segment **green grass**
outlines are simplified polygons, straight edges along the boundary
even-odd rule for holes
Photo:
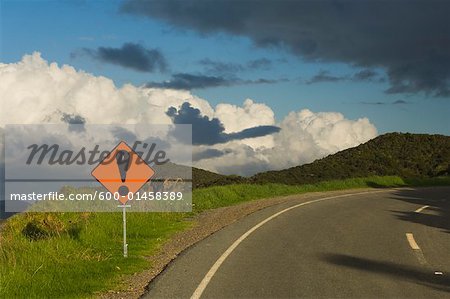
[[[195,211],[201,211],[236,204],[242,202],[269,197],[282,196],[310,192],[327,191],[360,188],[378,188],[395,187],[418,186],[429,186],[450,185],[450,177],[421,178],[411,179],[404,179],[397,176],[373,176],[373,177],[326,181],[313,184],[295,185],[271,184],[264,184],[260,185],[254,184],[240,184],[221,186],[216,186],[195,190],[194,197]]]
[[[154,254],[163,243],[175,233],[193,225],[188,218],[193,213],[128,213],[128,229],[129,259],[122,258],[122,213],[24,213],[8,219],[0,236],[0,298],[34,298],[49,297],[86,298],[109,289],[117,289],[124,276],[142,270],[150,266],[145,257]],[[394,176],[350,179],[298,186],[277,184],[267,184],[263,185],[245,184],[218,186],[194,190],[194,214],[209,209],[237,204],[242,202],[270,197],[321,191],[338,190],[369,187],[389,187],[450,185],[450,177],[426,179],[404,179]]]
[[[177,213],[129,213],[127,219],[127,239],[130,250],[129,259],[122,258],[122,213],[97,213],[85,214],[73,213],[55,214],[29,213],[15,216],[8,220],[7,225],[1,235],[0,252],[0,298],[58,298],[63,297],[72,298],[89,297],[97,291],[113,288],[118,284],[120,275],[132,274],[149,266],[144,257],[151,254],[173,233],[186,228],[189,224],[183,220],[184,215]],[[31,240],[22,233],[28,222],[46,223],[43,227],[56,232],[52,235],[45,235],[36,240]],[[72,222],[76,222],[80,230],[69,230]]]

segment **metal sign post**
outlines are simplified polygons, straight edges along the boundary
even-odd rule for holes
[[[126,208],[130,208],[132,206],[128,205],[123,204],[125,205],[120,205],[117,207],[122,208],[123,208],[123,256],[126,257],[128,256],[128,245],[126,239]]]
[[[105,187],[109,192],[115,196],[117,193],[120,197],[116,199],[122,204],[117,206],[118,207],[123,209],[123,251],[124,258],[128,256],[128,245],[126,239],[126,208],[132,207],[126,204],[129,199],[130,194],[134,194],[147,183],[154,174],[154,170],[129,146],[125,142],[121,141],[94,169],[91,173],[93,177]],[[116,163],[104,162],[105,161],[111,161],[112,158],[115,158]],[[112,174],[114,174],[119,177],[112,178]],[[128,179],[131,175],[132,180],[128,180]]]

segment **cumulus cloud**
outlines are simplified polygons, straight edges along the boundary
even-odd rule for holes
[[[38,52],[31,55],[25,55],[19,63],[0,64],[0,90],[2,110],[0,125],[11,123],[41,123],[46,122],[61,123],[61,113],[83,117],[87,123],[97,123],[101,124],[118,123],[124,124],[139,123],[148,123],[171,124],[171,119],[165,113],[170,106],[179,106],[186,101],[190,102],[194,107],[200,108],[203,114],[209,116],[213,116],[213,109],[207,101],[185,91],[177,90],[140,88],[129,84],[117,88],[112,80],[105,77],[92,75],[76,69],[68,65],[59,66],[55,63],[47,63]]]
[[[377,135],[377,131],[367,118],[362,118],[355,120],[346,119],[341,113],[335,112],[321,112],[315,113],[307,109],[304,109],[298,112],[291,112],[280,124],[281,130],[279,134],[275,135],[275,144],[280,146],[275,147],[270,161],[280,169],[295,165],[311,162],[316,159],[336,152],[346,148],[353,147],[373,138]],[[291,143],[290,140],[296,140]]]
[[[223,173],[238,173],[242,175],[248,175],[270,169],[282,169],[311,162],[317,159],[350,147],[356,146],[373,138],[377,135],[377,131],[367,118],[352,120],[346,119],[341,113],[331,112],[323,112],[315,113],[307,109],[296,112],[292,112],[282,121],[278,125],[281,129],[279,133],[273,134],[274,147],[270,148],[252,148],[244,144],[233,144],[233,151],[223,156],[209,160],[198,161],[197,165],[201,167],[208,167],[212,170]],[[234,165],[229,165],[232,160]]]
[[[164,72],[167,67],[167,63],[163,54],[157,49],[148,49],[139,44],[129,43],[124,43],[121,48],[101,47],[94,49],[85,48],[77,52],[72,53],[72,57],[76,57],[80,55],[87,55],[97,60],[108,63],[143,72],[153,72],[157,70]]]
[[[220,119],[223,124],[225,129],[224,133],[235,133],[241,130],[263,125],[264,126],[271,126],[276,124],[274,112],[270,107],[262,103],[256,103],[250,99],[246,99],[242,106],[234,105],[226,103],[220,103],[215,108],[214,117]],[[242,140],[242,143],[255,149],[259,147],[265,147],[270,148],[274,146],[273,142],[273,138],[272,134],[267,136]]]
[[[242,106],[223,103],[213,107],[205,100],[187,91],[156,88],[137,87],[129,84],[119,88],[110,79],[89,74],[67,65],[59,66],[55,63],[49,63],[42,58],[38,52],[24,57],[18,63],[0,64],[0,103],[2,107],[0,121],[0,133],[5,124],[15,124],[64,123],[75,126],[94,124],[171,124],[180,121],[180,113],[187,112],[186,121],[191,120],[196,132],[195,120],[209,128],[219,143],[204,142],[208,145],[195,145],[193,149],[195,166],[223,173],[248,175],[271,169],[280,169],[310,162],[316,159],[349,147],[355,146],[376,136],[376,128],[365,118],[354,120],[346,119],[342,114],[334,112],[313,112],[306,109],[296,112],[292,112],[279,122],[276,121],[272,110],[269,106],[246,99]],[[113,131],[115,138],[135,138],[126,131]],[[111,133],[105,138],[111,139]]]
[[[209,117],[202,115],[200,110],[196,108],[193,108],[189,102],[184,102],[178,110],[176,107],[171,107],[167,110],[166,114],[171,117],[174,124],[192,124],[192,143],[195,145],[211,145],[228,142],[232,140],[239,140],[264,136],[279,132],[279,128],[275,126],[260,125],[254,127],[250,127],[238,132],[229,133],[225,133],[225,128],[218,118],[209,119]]]
[[[342,62],[361,67],[381,67],[385,69],[390,83],[389,93],[412,93],[423,92],[438,96],[450,97],[450,51],[448,17],[450,13],[450,2],[440,0],[420,1],[410,1],[404,0],[386,1],[334,0],[310,1],[255,1],[249,0],[235,1],[221,0],[211,1],[191,0],[181,1],[177,0],[155,1],[128,0],[123,3],[122,12],[158,19],[179,27],[193,29],[203,34],[222,32],[249,37],[257,46],[287,48],[304,60],[327,62]]]

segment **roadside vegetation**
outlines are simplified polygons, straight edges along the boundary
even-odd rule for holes
[[[175,233],[195,225],[194,215],[206,210],[237,204],[242,202],[272,197],[310,192],[372,187],[377,188],[390,187],[450,185],[450,177],[443,177],[412,179],[403,179],[397,176],[372,177],[335,180],[303,185],[267,184],[237,184],[196,189],[193,193],[193,213],[129,213],[127,219],[129,254],[128,259],[122,258],[122,213],[24,213],[14,216],[7,220],[0,234],[0,298],[36,298],[91,297],[110,289],[121,289],[123,277],[150,267],[147,257],[156,253],[159,247]]]

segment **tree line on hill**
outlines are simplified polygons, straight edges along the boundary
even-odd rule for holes
[[[359,146],[341,151],[310,163],[282,170],[262,172],[247,178],[233,175],[229,177],[193,167],[193,187],[196,188],[237,183],[253,183],[257,184],[272,183],[289,184],[293,185],[319,182],[327,180],[342,179],[358,177],[394,175],[406,178],[446,176],[450,175],[450,136],[422,134],[398,133],[389,133],[377,137]]]

